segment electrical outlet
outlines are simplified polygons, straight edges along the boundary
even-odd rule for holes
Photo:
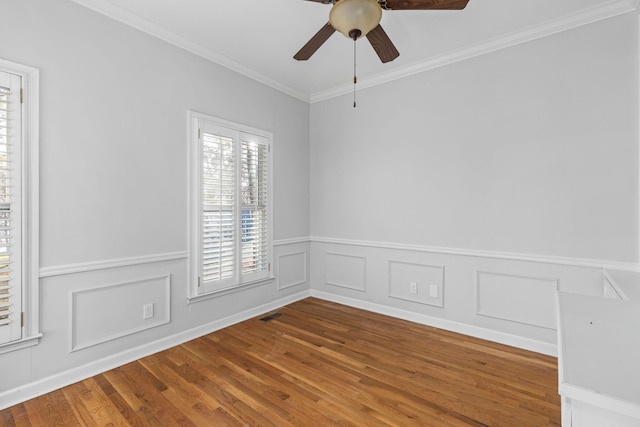
[[[438,298],[438,286],[434,284],[431,284],[429,287],[429,296],[432,298]]]
[[[143,319],[148,319],[153,317],[154,315],[154,305],[153,303],[143,304]]]
[[[415,294],[417,294],[417,283],[415,282],[410,282],[410,293]]]

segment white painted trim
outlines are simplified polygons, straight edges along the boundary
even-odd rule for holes
[[[40,179],[39,128],[39,70],[31,67],[22,67],[24,97],[23,136],[25,143],[23,151],[26,155],[26,170],[27,188],[23,188],[26,193],[26,221],[22,223],[26,225],[25,240],[27,247],[23,248],[27,263],[25,273],[23,277],[27,284],[24,290],[26,302],[24,309],[26,319],[24,333],[27,339],[40,337],[39,312],[39,298],[40,290],[39,286],[40,250],[40,225],[39,183]]]
[[[317,298],[389,316],[405,320],[419,324],[425,325],[503,344],[552,356],[557,356],[557,345],[554,343],[549,343],[513,335],[459,322],[412,312],[362,300],[342,296],[312,289],[311,296]]]
[[[236,61],[207,48],[191,40],[166,29],[144,18],[107,1],[93,0],[71,0],[78,4],[166,42],[208,60],[284,93],[308,103],[309,96]]]
[[[106,260],[48,267],[44,267],[40,269],[40,278],[43,278],[75,274],[86,272],[125,267],[143,264],[188,259],[188,252],[173,252],[168,253]]]
[[[300,237],[296,238],[284,239],[274,240],[273,245],[276,246],[299,244],[309,243],[310,241],[309,237]]]
[[[611,0],[611,1],[571,15],[555,19],[503,36],[460,49],[384,73],[361,79],[358,83],[360,88],[364,89],[407,77],[422,72],[534,40],[637,10],[639,0]],[[323,91],[310,94],[303,93],[225,56],[219,54],[195,42],[163,28],[139,16],[108,2],[97,0],[71,0],[76,3],[162,40],[259,82],[308,103],[314,103],[349,93],[353,90],[352,86],[346,84]]]
[[[320,291],[305,290],[268,303],[172,335],[92,362],[0,393],[0,410],[4,409],[50,392],[144,357],[164,350],[246,320],[253,318],[281,307],[305,299],[309,296],[414,322],[526,349],[544,354],[557,355],[557,349],[555,345],[493,331],[461,323],[418,314],[377,304],[336,295]]]
[[[282,290],[306,283],[307,283],[309,274],[308,273],[308,253],[305,249],[301,251],[291,252],[280,254],[278,254],[277,261],[277,267],[278,275],[276,279],[277,281],[277,289]],[[302,255],[304,259],[303,264],[303,280],[283,285],[281,284],[280,277],[280,260],[285,257],[291,257],[297,255]]]
[[[629,299],[623,290],[615,279],[611,275],[605,268],[602,271],[603,278],[612,288],[614,293],[617,294],[617,298],[623,300],[628,301]],[[607,291],[602,291],[605,292]]]
[[[548,278],[515,274],[483,270],[476,270],[475,279],[475,285],[474,289],[475,295],[475,315],[507,321],[534,327],[557,331],[557,310],[554,317],[555,323],[555,327],[552,327],[538,323],[533,323],[525,321],[524,320],[495,313],[490,313],[481,309],[480,296],[480,277],[482,274],[523,279],[531,279],[542,282],[549,282],[553,283],[554,289],[557,292],[559,288],[559,278]]]
[[[367,279],[367,257],[363,255],[357,255],[325,251],[324,254],[324,258],[325,262],[324,267],[324,283],[328,285],[334,286],[357,291],[366,292],[368,280]],[[327,273],[329,269],[327,265],[328,259],[328,255],[339,256],[349,258],[361,259],[363,262],[362,274],[363,280],[363,287],[355,287],[348,284],[334,281],[329,281],[327,277]]]
[[[636,85],[637,97],[636,110],[637,108],[636,128],[637,148],[638,146],[637,154],[636,165],[640,171],[640,83],[638,80],[640,72],[640,17],[636,21],[636,35],[637,49],[636,56],[637,54],[636,73]],[[637,218],[638,229],[636,229],[638,257],[638,263],[640,263],[640,188],[640,173],[638,173],[637,178],[638,191],[637,198],[637,207],[639,211],[636,212],[638,216]],[[640,0],[636,0],[636,8],[640,4]]]
[[[444,308],[445,271],[445,265],[439,265],[405,261],[394,259],[389,259],[387,263],[388,276],[387,291],[387,296],[389,297],[426,305],[442,308]],[[420,267],[426,267],[432,269],[440,269],[440,282],[439,297],[435,298],[430,297],[427,292],[425,296],[416,293],[414,297],[409,297],[402,295],[392,293],[392,264],[399,264],[410,265]]]
[[[24,314],[24,324],[21,340],[3,344],[2,354],[38,343],[42,336],[40,332],[39,283],[39,221],[39,115],[39,69],[2,59],[0,59],[0,70],[15,74],[20,76],[23,91],[22,138],[22,177],[26,182],[26,186],[22,186],[22,236],[23,240],[22,249],[22,275],[23,287],[22,310]]]
[[[566,352],[560,329],[560,293],[558,288],[556,295],[555,301],[556,313],[556,319],[558,327],[556,337],[557,335],[558,361],[557,365],[558,373],[558,380],[559,384],[563,383],[565,378],[564,355]],[[571,427],[571,401],[567,397],[560,395],[561,401],[561,427]]]
[[[39,334],[22,339],[17,341],[13,341],[6,343],[0,345],[0,355],[11,352],[30,347],[38,345],[41,337],[42,339],[42,335],[40,332]]]
[[[71,307],[69,315],[69,336],[68,341],[70,345],[69,353],[84,349],[149,329],[170,323],[171,303],[171,274],[166,274],[159,276],[142,277],[138,279],[99,286],[91,288],[78,289],[69,291],[69,307]],[[77,296],[83,294],[92,293],[109,288],[118,288],[148,282],[155,280],[163,280],[164,292],[165,316],[146,323],[140,326],[121,331],[118,333],[96,339],[83,343],[76,343],[76,330]]]
[[[368,247],[383,249],[405,250],[416,252],[424,252],[453,255],[527,262],[559,265],[603,269],[609,269],[640,272],[640,258],[638,263],[608,260],[576,258],[547,255],[491,251],[457,248],[453,248],[399,243],[370,241],[309,236],[289,239],[274,240],[274,246],[289,245],[307,243],[321,243]]]
[[[254,288],[260,286],[269,284],[275,280],[275,276],[268,276],[268,277],[254,281],[245,283],[240,285],[233,285],[227,288],[214,290],[208,292],[193,296],[187,296],[187,303],[190,304],[197,303],[211,299],[220,297],[234,293],[243,291]]]
[[[526,254],[468,249],[439,247],[420,245],[398,243],[367,241],[345,239],[331,238],[313,236],[309,238],[312,243],[319,243],[369,247],[381,249],[408,250],[406,251],[423,252],[474,257],[538,263],[583,267],[601,269],[615,269],[619,270],[640,272],[640,263],[625,262],[605,260],[573,258],[543,255]]]
[[[637,0],[612,0],[610,2],[587,9],[574,14],[554,19],[520,30],[440,55],[396,69],[392,71],[358,79],[358,86],[360,90],[376,86],[448,65],[542,38],[579,27],[634,11],[638,8]],[[326,90],[310,94],[311,104],[353,92],[353,85],[345,84]]]
[[[640,406],[631,402],[629,402],[604,394],[577,386],[568,384],[560,381],[559,388],[559,394],[563,397],[591,405],[616,413],[634,418],[640,421]]]
[[[0,393],[0,410],[7,408],[30,399],[58,389],[144,357],[167,349],[246,320],[253,318],[284,306],[306,298],[310,296],[310,292],[307,290],[249,309],[239,313],[198,326],[169,336],[95,361]]]
[[[187,295],[188,297],[198,294],[198,269],[194,267],[198,263],[197,259],[199,251],[199,239],[198,235],[199,225],[199,176],[198,169],[193,166],[200,164],[200,152],[199,148],[198,127],[194,123],[197,119],[196,113],[188,109],[186,126],[187,134],[185,139],[187,146],[187,161],[186,168],[188,175],[186,186],[187,202],[187,229],[188,255],[187,260],[188,264],[187,273]]]

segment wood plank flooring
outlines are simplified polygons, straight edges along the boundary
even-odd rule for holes
[[[503,426],[516,427],[560,425],[560,402],[557,392],[557,359],[316,299],[308,298],[277,310],[282,315],[269,321],[252,319],[104,373],[0,412],[0,426],[395,426]]]

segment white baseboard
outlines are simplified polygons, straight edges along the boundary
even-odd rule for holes
[[[155,353],[159,352],[243,321],[247,320],[310,296],[310,291],[307,290],[285,297],[203,325],[198,326],[158,340],[92,362],[0,393],[0,410],[7,408],[33,398],[50,392],[91,377]]]
[[[393,317],[462,334],[543,354],[557,357],[557,345],[554,343],[548,343],[471,325],[441,318],[416,313],[383,305],[316,290],[311,290],[311,296],[321,299]]]
[[[311,296],[317,298],[413,322],[496,342],[553,356],[557,355],[557,345],[516,336],[445,319],[419,314],[378,304],[315,290],[306,290],[294,294],[197,327],[104,358],[0,393],[0,410],[75,383],[147,356],[181,344],[188,341],[260,315]]]

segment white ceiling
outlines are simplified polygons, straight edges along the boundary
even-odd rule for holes
[[[78,3],[270,85],[299,98],[311,102],[352,91],[353,61],[353,42],[337,32],[307,61],[296,61],[292,57],[328,20],[330,5],[300,0],[72,0]],[[399,58],[383,65],[366,40],[359,40],[357,46],[357,65],[359,88],[365,87],[462,59],[635,10],[639,0],[471,0],[463,11],[384,11],[381,24],[399,51]]]

